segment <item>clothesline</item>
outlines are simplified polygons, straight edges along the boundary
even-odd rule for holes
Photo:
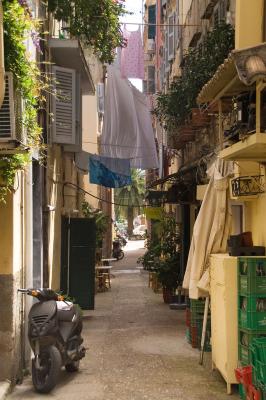
[[[152,149],[155,147],[151,146],[136,146],[122,145],[106,143],[98,143],[90,141],[83,141],[84,144],[92,144],[102,146],[121,147],[119,148],[131,148],[135,149],[139,148],[140,149],[145,149],[149,148]]]
[[[196,24],[166,24],[148,23],[128,22],[120,22],[121,25],[130,25],[147,26],[163,26],[161,27],[167,26],[165,27],[169,26],[186,27],[198,27],[202,25]]]

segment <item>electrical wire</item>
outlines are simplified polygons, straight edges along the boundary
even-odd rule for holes
[[[141,205],[127,205],[114,202],[106,200],[103,199],[90,193],[84,189],[77,185],[73,183],[69,182],[64,182],[63,185],[63,197],[64,195],[64,190],[65,186],[72,186],[76,188],[86,194],[87,194],[92,197],[99,200],[100,201],[110,204],[115,205],[122,207],[129,207],[129,206],[138,208],[141,207],[149,207],[145,204]]]

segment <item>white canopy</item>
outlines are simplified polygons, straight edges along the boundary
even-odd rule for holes
[[[229,177],[233,171],[233,167],[232,162],[227,162],[217,159],[208,171],[210,179],[199,213],[194,226],[192,238],[183,285],[184,288],[189,289],[189,297],[193,299],[208,295],[209,289],[209,256],[213,253],[226,253],[227,241],[230,233],[231,221],[231,210],[229,202],[229,189],[228,185]]]

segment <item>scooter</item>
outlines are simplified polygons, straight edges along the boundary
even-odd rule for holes
[[[85,348],[81,345],[83,341],[81,336],[82,326],[82,317],[78,306],[68,301],[65,301],[63,297],[50,289],[18,289],[18,291],[33,297],[40,301],[33,304],[29,312],[28,319],[28,336],[31,347],[34,353],[34,357],[32,360],[32,382],[37,392],[44,393],[50,392],[55,386],[58,380],[61,367],[64,366],[68,372],[73,372],[78,371],[80,361],[85,355]]]
[[[121,244],[119,239],[115,240],[113,242],[112,256],[118,260],[120,260],[124,258],[124,253],[121,247]]]

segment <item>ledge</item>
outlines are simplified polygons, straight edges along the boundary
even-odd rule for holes
[[[220,152],[219,157],[225,160],[241,160],[262,162],[266,162],[266,133],[255,133],[225,149]]]

